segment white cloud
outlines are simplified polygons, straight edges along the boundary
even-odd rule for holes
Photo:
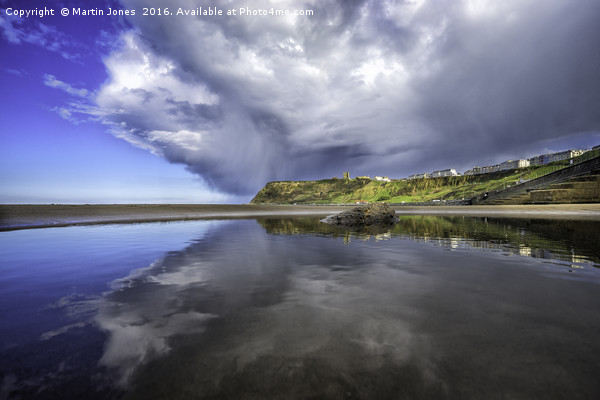
[[[311,37],[316,23],[308,18],[284,19],[251,17],[223,20],[194,19],[167,28],[142,24],[140,31],[124,33],[121,47],[105,59],[110,78],[98,92],[97,105],[134,137],[137,143],[151,146],[172,161],[185,163],[222,190],[252,193],[268,179],[283,179],[307,169],[291,160],[294,155],[311,157],[315,151],[326,151],[330,148],[364,146],[366,152],[381,148],[375,141],[385,138],[391,129],[397,129],[394,118],[403,112],[379,103],[407,96],[410,87],[401,85],[407,76],[402,60],[392,53],[385,54],[378,48],[352,49],[353,29],[343,34],[343,43],[331,44],[331,52],[315,54],[321,45]],[[156,29],[171,32],[157,46],[179,43],[178,49],[168,49],[159,55],[148,44]],[[376,120],[368,105],[386,108]],[[277,4],[278,8],[293,7],[290,2]],[[131,6],[141,6],[142,2],[130,2]]]
[[[65,91],[65,92],[74,96],[86,98],[89,94],[89,92],[86,88],[77,89],[70,85],[55,78],[57,77],[50,74],[45,74],[43,78],[44,78],[44,84],[47,86]]]
[[[71,61],[75,61],[80,57],[78,53],[74,51],[76,46],[73,40],[53,26],[47,25],[38,21],[34,21],[31,23],[26,23],[28,19],[13,17],[4,14],[0,16],[0,30],[5,39],[12,44],[17,45],[22,43],[26,43],[38,46],[50,51],[58,53],[64,58]]]
[[[109,78],[98,90],[90,112],[102,119],[112,133],[175,163],[183,163],[220,191],[251,195],[268,180],[321,178],[350,170],[354,174],[404,175],[438,168],[467,167],[492,148],[505,153],[533,145],[541,140],[600,127],[596,104],[600,103],[597,75],[600,59],[597,54],[598,28],[592,17],[600,14],[599,5],[558,0],[540,10],[531,1],[510,1],[494,6],[483,0],[446,3],[434,1],[363,1],[358,4],[331,0],[305,3],[316,12],[313,17],[144,18],[138,15],[129,19],[135,29],[122,33],[120,43],[104,60]],[[265,2],[261,7],[298,8],[298,2]],[[151,4],[145,0],[123,0],[125,6],[138,9]],[[179,0],[172,7],[192,7],[193,1]],[[230,1],[228,9],[247,5],[241,1]],[[573,63],[573,59],[585,59],[586,63]],[[562,20],[568,7],[570,19]]]
[[[0,27],[2,31],[3,37],[11,43],[16,44],[21,43],[22,39],[25,35],[22,31],[16,28],[13,24],[14,19],[9,19],[6,15],[0,16]]]
[[[126,103],[131,100],[137,101],[136,91],[141,90],[159,98],[163,102],[187,102],[193,104],[200,104],[213,105],[218,103],[218,96],[208,91],[204,85],[200,84],[195,85],[180,78],[176,74],[181,71],[176,71],[172,61],[152,53],[148,48],[144,46],[140,39],[135,33],[130,31],[121,36],[122,46],[119,51],[104,60],[106,65],[110,79],[103,87],[98,99],[100,103],[120,98],[122,103]]]
[[[21,69],[3,68],[4,71],[12,75],[22,77],[26,77],[28,74],[27,70]]]

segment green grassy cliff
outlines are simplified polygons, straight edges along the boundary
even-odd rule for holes
[[[385,201],[391,203],[468,199],[480,193],[498,190],[516,184],[521,180],[528,180],[543,175],[561,167],[561,165],[553,164],[539,167],[531,167],[487,174],[451,177],[431,178],[411,180],[393,180],[389,182],[383,182],[366,179],[329,179],[314,181],[285,181],[269,182],[256,195],[250,203],[254,204],[312,204],[340,204],[353,203],[357,201]]]

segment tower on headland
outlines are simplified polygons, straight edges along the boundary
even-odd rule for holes
[[[350,180],[350,177],[349,172],[343,172],[343,179],[346,180]]]

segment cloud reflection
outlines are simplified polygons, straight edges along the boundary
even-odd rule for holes
[[[247,385],[262,373],[271,374],[270,381],[284,383],[287,370],[298,385],[303,386],[302,377],[312,368],[326,380],[339,374],[344,382],[334,390],[344,391],[352,386],[350,376],[358,376],[362,370],[374,375],[393,365],[404,365],[414,358],[414,349],[423,349],[423,337],[415,336],[410,320],[414,311],[410,303],[399,301],[401,297],[430,286],[422,275],[400,270],[395,266],[407,260],[395,260],[387,255],[375,260],[368,256],[370,247],[384,244],[375,239],[347,244],[342,237],[315,237],[266,235],[255,221],[238,221],[233,225],[224,225],[182,251],[170,253],[147,268],[138,270],[116,283],[116,290],[107,295],[95,321],[110,335],[100,363],[118,372],[122,387],[134,380],[139,388],[152,387],[151,371],[142,367],[148,361],[159,358],[151,370],[160,370],[169,364],[167,376],[189,376],[192,382],[207,382],[193,391],[203,395],[223,393],[229,376],[235,375]],[[186,342],[185,354],[177,350]],[[424,377],[426,373],[417,371],[417,376]],[[357,365],[356,356],[363,361]]]
[[[548,266],[528,257],[506,257],[506,252],[479,251],[470,246],[455,246],[458,237],[474,243],[514,240],[561,247],[537,232],[540,222],[527,221],[527,233],[521,226],[476,219],[418,218],[405,218],[386,236],[354,235],[349,242],[343,232],[312,229],[308,220],[241,220],[215,225],[203,237],[114,283],[114,290],[101,299],[95,322],[109,335],[100,362],[116,373],[129,398],[185,398],[192,392],[196,398],[239,398],[250,392],[256,398],[447,398],[454,393],[476,393],[486,387],[502,387],[496,398],[516,397],[526,386],[541,396],[585,381],[592,373],[579,360],[591,360],[589,350],[595,346],[594,335],[584,333],[596,312],[597,286],[565,279],[569,272],[547,277]],[[573,239],[586,230],[579,223],[573,227]],[[559,363],[548,349],[564,352]],[[531,382],[541,381],[548,384],[531,388]],[[558,223],[562,233],[571,225]]]
[[[106,345],[105,351],[100,361],[101,364],[111,368],[116,368],[120,374],[119,384],[125,385],[137,367],[155,357],[165,355],[170,349],[167,339],[179,333],[198,333],[203,331],[204,322],[213,316],[209,314],[204,314],[192,311],[185,313],[149,317],[143,313],[145,310],[120,304],[110,304],[108,308],[102,308],[96,320],[102,328],[109,333],[109,339]]]
[[[104,354],[100,360],[101,364],[116,370],[120,376],[119,384],[127,385],[137,367],[157,357],[164,356],[171,351],[173,338],[178,335],[196,335],[204,331],[207,321],[253,304],[268,303],[277,299],[279,289],[264,285],[263,273],[267,273],[269,281],[277,285],[283,272],[275,265],[267,263],[269,243],[264,236],[254,238],[248,244],[248,235],[231,232],[227,233],[227,242],[221,242],[222,229],[216,229],[209,236],[192,244],[184,250],[170,253],[146,268],[135,270],[128,276],[113,282],[114,291],[106,296],[95,319],[100,328],[109,334]],[[251,253],[221,249],[219,243],[238,250],[248,247],[253,249]]]

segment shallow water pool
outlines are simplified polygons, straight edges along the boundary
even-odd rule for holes
[[[390,230],[351,232],[319,223],[318,218],[230,220],[48,228],[0,233],[0,398],[152,398],[261,399],[265,398],[456,399],[545,398],[600,399],[597,371],[600,366],[600,263],[599,222],[410,216]]]

